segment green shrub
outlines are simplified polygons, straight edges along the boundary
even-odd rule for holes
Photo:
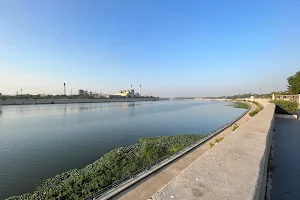
[[[235,131],[239,126],[236,124],[234,124],[233,127],[233,131]]]
[[[257,106],[257,108],[249,113],[249,116],[252,117],[256,115],[258,113],[263,109],[263,106],[257,102],[255,101],[253,101],[251,102]]]
[[[249,113],[250,118],[251,117],[252,117],[258,113],[259,111],[260,113],[260,109],[256,109],[252,111]]]
[[[276,107],[275,112],[277,114],[286,114],[291,115],[295,113],[297,109],[298,105],[296,102],[287,101],[283,100],[273,100],[272,103],[275,103]]]

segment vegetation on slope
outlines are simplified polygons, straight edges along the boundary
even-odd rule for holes
[[[273,100],[272,103],[275,103],[276,107],[275,112],[277,114],[285,114],[292,115],[296,112],[298,105],[296,102],[287,101],[283,100]]]
[[[68,199],[73,200],[85,198],[121,179],[130,175],[135,172],[152,164],[165,157],[177,152],[187,146],[204,137],[204,135],[180,135],[176,136],[154,137],[140,139],[139,142],[133,145],[116,149],[104,155],[98,160],[82,169],[73,169],[42,182],[32,194],[28,193],[20,196],[10,197],[9,200],[15,200],[20,199],[25,200],[47,199],[51,200],[60,199]]]
[[[257,106],[257,108],[249,113],[249,116],[253,117],[254,116],[258,113],[263,109],[262,105],[255,101],[253,101],[251,102]]]
[[[256,115],[256,114],[260,112],[260,110],[258,109],[256,109],[252,111],[249,113],[250,118],[251,117],[252,117]]]

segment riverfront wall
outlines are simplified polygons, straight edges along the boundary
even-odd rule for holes
[[[0,105],[25,105],[44,104],[63,104],[82,103],[96,103],[115,102],[126,102],[145,101],[150,101],[165,100],[167,99],[151,98],[129,98],[127,99],[5,99],[7,100],[0,99]]]
[[[220,143],[208,151],[196,160],[165,186],[152,197],[153,200],[161,200],[174,199],[179,200],[186,199],[191,200],[195,199],[210,200],[239,200],[243,199],[248,200],[252,199],[259,200],[265,198],[268,161],[274,126],[274,115],[275,105],[271,104],[266,107],[254,117],[246,123],[242,124],[237,130],[227,137]]]

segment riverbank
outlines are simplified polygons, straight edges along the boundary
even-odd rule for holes
[[[138,103],[88,104],[42,105],[2,106],[2,114],[0,118],[2,137],[0,141],[1,147],[4,151],[0,155],[0,170],[7,176],[1,176],[0,193],[1,199],[34,191],[42,181],[74,168],[80,169],[93,162],[111,150],[134,144],[140,137],[171,136],[183,133],[193,133],[198,134],[209,133],[226,124],[242,114],[246,110],[233,108],[233,106],[227,106],[229,103],[186,101],[164,101],[155,103],[149,102]],[[18,144],[13,151],[9,148],[14,144]],[[12,160],[18,158],[17,165]],[[26,185],[21,184],[26,181]]]
[[[118,102],[128,102],[147,101],[151,101],[170,100],[166,98],[127,98],[125,99],[4,99],[0,99],[0,105],[28,105],[47,104],[65,104],[84,103],[99,103]]]
[[[35,199],[80,199],[85,198],[110,185],[116,181],[123,179],[138,171],[143,169],[168,156],[177,152],[187,146],[203,138],[206,135],[179,135],[177,136],[167,136],[161,137],[141,138],[136,144],[126,147],[122,147],[109,152],[93,163],[81,169],[73,169],[42,182],[33,193],[29,194],[29,193],[8,198],[10,200],[15,200],[20,199],[24,200]]]

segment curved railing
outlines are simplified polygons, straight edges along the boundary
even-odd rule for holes
[[[91,196],[84,199],[84,200],[107,199],[108,199],[114,196],[144,178],[161,168],[187,153],[202,144],[206,142],[224,130],[232,125],[237,121],[243,117],[246,113],[248,113],[251,108],[251,107],[248,103],[249,107],[249,108],[238,117],[215,130],[199,140],[182,149],[175,153],[170,156],[170,155],[163,157],[157,161],[139,170],[124,178],[117,181],[110,185],[95,193]]]

